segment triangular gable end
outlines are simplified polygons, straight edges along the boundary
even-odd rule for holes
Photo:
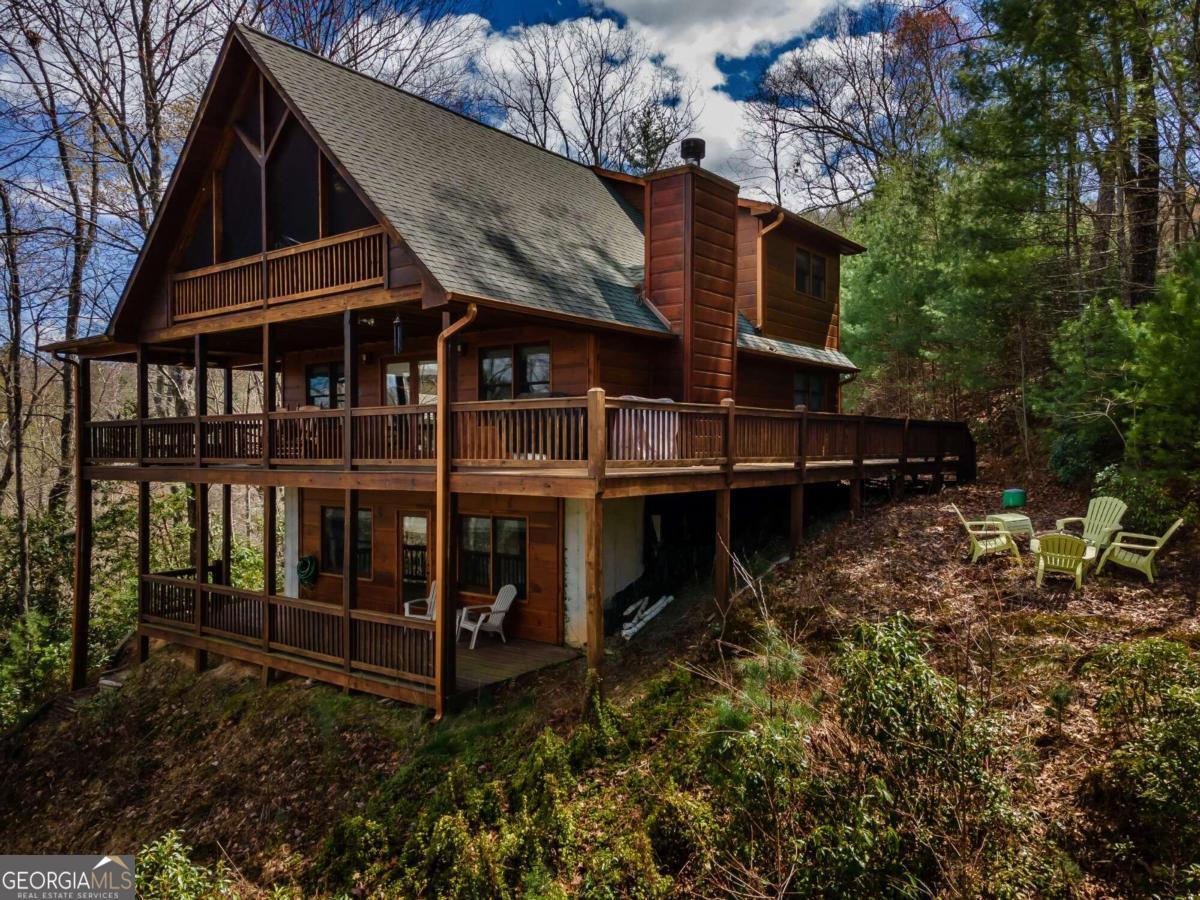
[[[411,265],[419,274],[429,306],[445,302],[445,292],[336,158],[234,26],[227,36],[159,210],[123,292],[107,333],[119,340],[135,340],[141,330],[170,325],[170,283],[174,274],[258,256],[264,252],[381,225],[392,248],[387,267]]]

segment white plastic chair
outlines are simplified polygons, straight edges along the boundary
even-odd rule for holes
[[[437,593],[437,583],[435,580],[431,586],[429,597],[405,601],[404,606],[404,613],[407,617],[431,621],[436,621]],[[415,608],[423,604],[426,610],[422,613]]]
[[[506,643],[503,627],[504,618],[516,597],[517,591],[515,585],[509,584],[501,588],[492,604],[468,606],[459,610],[456,637],[464,630],[471,633],[470,649],[474,650],[478,634],[482,631],[498,633],[502,641]]]

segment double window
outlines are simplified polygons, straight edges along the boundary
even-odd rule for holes
[[[333,574],[341,574],[344,568],[345,534],[344,508],[340,506],[321,508],[321,571]],[[372,578],[372,512],[370,508],[359,508],[357,512],[356,571],[358,578]]]
[[[827,411],[828,405],[826,401],[829,376],[804,372],[795,372],[793,386],[794,387],[793,402],[795,406],[806,406],[811,411],[818,412]]]
[[[432,404],[437,401],[437,363],[434,359],[420,361],[395,361],[387,363],[384,370],[384,393],[387,405],[399,405]]]
[[[342,408],[344,402],[345,388],[344,368],[341,362],[309,364],[306,369],[306,404],[324,409]]]
[[[502,400],[533,396],[547,396],[550,392],[550,349],[548,344],[484,348],[480,352],[480,397],[484,400]]]
[[[795,291],[805,293],[825,300],[826,288],[826,257],[797,248],[795,258]]]
[[[459,586],[466,591],[494,595],[503,585],[512,584],[516,587],[518,599],[525,597],[527,580],[527,528],[525,519],[477,516],[460,516],[460,545],[458,569]]]

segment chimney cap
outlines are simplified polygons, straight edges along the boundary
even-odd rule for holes
[[[705,157],[706,149],[705,141],[701,138],[695,137],[690,137],[682,140],[681,145],[681,156],[686,163],[698,166]]]

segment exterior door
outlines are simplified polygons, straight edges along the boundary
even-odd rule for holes
[[[400,568],[400,602],[427,597],[429,590],[429,516],[423,512],[400,512],[398,529]]]

